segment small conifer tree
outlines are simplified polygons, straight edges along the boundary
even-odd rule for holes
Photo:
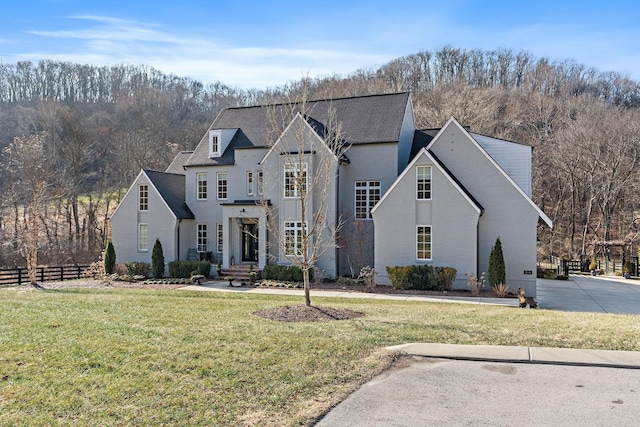
[[[116,255],[114,247],[110,240],[107,245],[106,251],[104,257],[104,270],[105,274],[113,274],[115,269],[116,259]]]
[[[164,272],[165,266],[162,246],[160,241],[157,238],[153,248],[152,255],[152,274],[153,278],[161,278],[164,276]]]
[[[506,275],[505,270],[505,265],[501,241],[499,237],[498,237],[491,251],[489,261],[488,275],[488,279],[490,286],[495,286],[501,283],[505,284],[505,280]]]

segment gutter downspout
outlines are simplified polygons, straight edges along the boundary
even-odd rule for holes
[[[176,260],[180,261],[180,228],[182,220],[183,219],[178,219],[176,236],[177,242],[177,246],[176,244],[177,249],[176,256]]]

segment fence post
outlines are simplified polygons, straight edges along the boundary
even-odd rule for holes
[[[44,282],[44,267],[40,267],[40,281],[43,282]]]
[[[21,285],[22,283],[22,269],[20,268],[16,269],[18,270],[18,285]]]

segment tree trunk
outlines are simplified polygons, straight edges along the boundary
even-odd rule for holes
[[[311,306],[310,295],[310,286],[309,269],[304,267],[303,272],[303,279],[305,295],[305,302],[306,306]]]

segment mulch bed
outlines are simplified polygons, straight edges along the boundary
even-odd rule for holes
[[[328,307],[297,305],[295,306],[282,306],[254,312],[255,316],[275,321],[286,322],[316,322],[351,319],[364,316],[365,313],[348,309],[339,309]]]

